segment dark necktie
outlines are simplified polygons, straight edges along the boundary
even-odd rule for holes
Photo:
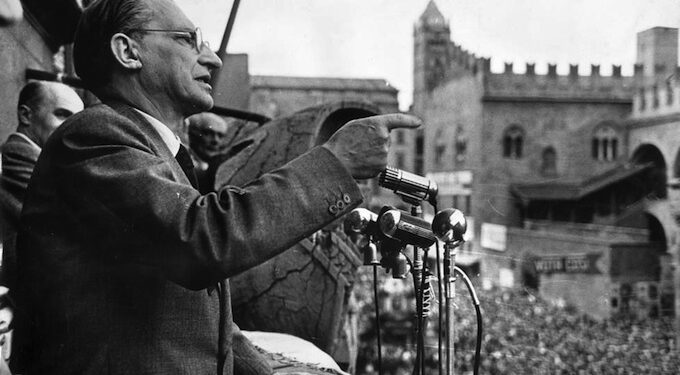
[[[191,184],[194,188],[198,189],[198,183],[196,175],[194,169],[194,165],[191,157],[186,147],[181,144],[175,157],[183,171],[189,180]]]

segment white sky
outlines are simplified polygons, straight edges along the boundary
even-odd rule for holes
[[[228,53],[249,53],[250,74],[259,75],[325,76],[330,77],[385,78],[400,91],[400,107],[407,110],[412,100],[413,25],[424,10],[429,0],[242,0],[228,47]],[[450,23],[453,40],[478,56],[492,57],[492,71],[502,71],[503,62],[514,62],[515,72],[524,72],[525,62],[536,62],[536,73],[545,73],[549,62],[558,64],[558,73],[566,74],[569,64],[580,63],[580,74],[589,74],[591,63],[600,64],[602,75],[610,75],[612,63],[622,65],[624,75],[631,75],[636,51],[636,33],[654,26],[680,27],[680,0],[436,0],[437,6]],[[194,22],[204,30],[205,38],[215,47],[219,46],[232,4],[231,0],[176,0]]]

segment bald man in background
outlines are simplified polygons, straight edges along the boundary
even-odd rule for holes
[[[70,116],[84,109],[84,104],[76,92],[68,86],[58,82],[31,81],[20,92],[17,107],[18,125],[15,133],[11,134],[1,148],[2,166],[2,173],[0,177],[0,205],[2,209],[2,237],[3,247],[1,284],[12,288],[15,279],[14,260],[14,244],[25,194],[34,168],[43,147],[49,136]]]
[[[2,187],[9,195],[5,208],[9,213],[11,224],[16,225],[20,214],[23,200],[30,178],[43,146],[50,135],[65,119],[84,109],[84,104],[76,92],[68,86],[61,83],[53,82],[33,81],[24,86],[20,93],[17,107],[18,121],[18,126],[15,133],[11,134],[1,149],[2,155],[2,173],[0,180]]]
[[[0,275],[0,317],[0,343],[2,347],[2,356],[0,360],[0,375],[9,374],[5,361],[9,358],[10,352],[7,340],[11,340],[10,325],[13,318],[13,303],[7,298],[8,286],[13,288],[16,277],[15,250],[15,240],[24,198],[32,173],[42,149],[48,137],[67,118],[83,109],[83,102],[74,90],[62,83],[34,81],[24,86],[20,93],[17,107],[18,125],[15,133],[11,134],[2,146],[2,173],[0,177],[0,193],[2,244],[2,271]]]
[[[203,193],[211,192],[214,188],[214,176],[217,165],[223,158],[236,135],[239,126],[236,121],[227,122],[225,119],[213,113],[207,112],[203,112],[188,117],[186,121],[188,125],[188,138],[191,154],[199,185],[199,190]]]

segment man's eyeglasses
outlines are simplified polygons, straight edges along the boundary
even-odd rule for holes
[[[192,31],[177,30],[157,29],[143,29],[141,28],[128,30],[128,32],[151,32],[164,33],[171,34],[184,39],[192,44],[196,51],[200,53],[201,49],[204,45],[209,48],[208,42],[203,40],[202,31],[198,27]]]

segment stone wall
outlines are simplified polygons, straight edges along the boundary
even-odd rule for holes
[[[620,146],[618,159],[609,161],[594,160],[591,153],[591,143],[595,128],[602,123],[616,124],[625,118],[630,106],[622,104],[556,103],[507,102],[493,102],[484,104],[483,128],[480,133],[484,143],[476,155],[470,155],[471,160],[478,160],[481,167],[475,177],[473,188],[476,194],[473,215],[480,221],[488,221],[499,224],[520,226],[516,205],[520,203],[510,194],[509,187],[510,183],[520,183],[544,181],[557,178],[563,180],[583,178],[602,172],[615,166],[617,161],[626,161],[625,135],[622,131],[618,133]],[[524,132],[522,151],[522,158],[510,158],[503,155],[503,139],[506,129],[513,125],[519,126]],[[547,177],[540,174],[543,158],[542,151],[551,146],[556,152],[557,175]]]
[[[485,65],[485,96],[494,97],[528,98],[528,100],[559,99],[567,101],[612,102],[630,102],[633,88],[633,78],[622,76],[620,66],[613,66],[611,76],[600,75],[600,65],[590,65],[590,75],[579,75],[579,65],[569,65],[569,75],[557,75],[557,66],[549,63],[547,74],[535,74],[535,64],[527,64],[525,73],[514,73],[513,63],[506,63],[504,73],[492,73],[489,69],[489,65]]]

